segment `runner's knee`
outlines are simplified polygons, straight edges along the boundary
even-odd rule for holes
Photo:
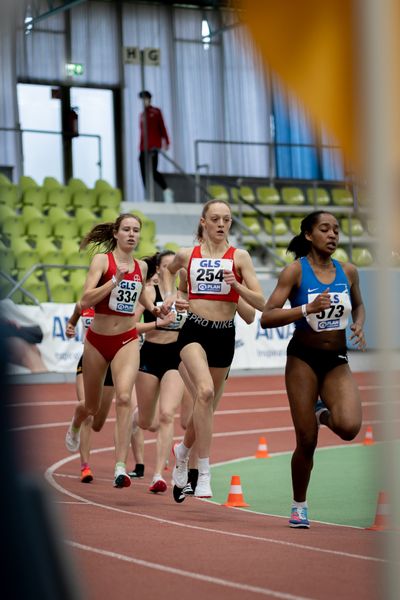
[[[312,457],[315,451],[317,444],[317,438],[318,440],[317,432],[312,432],[304,430],[296,431],[297,449],[301,451],[305,456]]]

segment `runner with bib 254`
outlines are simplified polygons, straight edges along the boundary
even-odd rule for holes
[[[280,327],[295,322],[295,331],[287,349],[285,380],[292,418],[296,434],[296,446],[291,463],[292,475],[293,501],[289,523],[291,527],[309,528],[306,495],[311,473],[320,424],[324,424],[344,440],[352,440],[361,428],[361,405],[357,387],[348,364],[346,330],[351,316],[352,320],[350,340],[362,351],[365,347],[363,327],[366,316],[360,290],[357,268],[352,263],[342,263],[332,258],[339,242],[339,225],[334,215],[325,211],[315,211],[302,220],[300,233],[291,240],[287,250],[294,253],[296,260],[285,268],[280,275],[276,286],[264,308],[260,324],[264,328]],[[288,299],[292,308],[282,308]]]

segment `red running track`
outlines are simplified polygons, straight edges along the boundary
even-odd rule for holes
[[[16,438],[25,468],[37,472],[48,480],[50,497],[57,506],[63,522],[60,535],[65,539],[85,600],[133,597],[148,600],[160,597],[166,600],[187,596],[192,600],[240,600],[261,597],[267,598],[329,600],[375,600],[381,593],[380,574],[385,564],[380,542],[384,534],[360,529],[313,523],[310,530],[292,530],[285,519],[254,514],[193,499],[178,505],[173,500],[170,487],[165,495],[155,495],[148,492],[154,460],[154,434],[147,434],[145,452],[146,476],[127,489],[114,489],[112,483],[114,459],[112,442],[114,409],[102,432],[93,435],[93,453],[91,463],[96,478],[90,485],[79,482],[79,457],[68,453],[64,445],[64,437],[76,401],[74,384],[18,385],[12,399]],[[230,377],[215,418],[212,463],[254,455],[259,435],[267,434],[269,453],[291,450],[294,446],[294,437],[282,375],[274,376]],[[364,425],[372,421],[376,440],[381,434],[377,409],[378,403],[374,378],[370,373],[355,374],[361,390]],[[338,445],[338,438],[325,428],[321,428],[319,445]],[[176,419],[176,436],[183,435]],[[362,441],[363,430],[355,442]]]

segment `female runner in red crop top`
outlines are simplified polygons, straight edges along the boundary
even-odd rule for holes
[[[130,214],[121,214],[115,222],[96,225],[81,242],[81,249],[92,243],[95,247],[104,249],[106,253],[95,254],[91,262],[80,302],[83,309],[94,305],[95,315],[87,333],[84,346],[83,375],[85,402],[77,405],[75,412],[66,436],[66,446],[72,453],[79,449],[79,435],[81,424],[90,415],[96,415],[99,410],[105,375],[110,364],[115,388],[117,438],[115,445],[115,458],[114,487],[128,487],[132,481],[126,472],[126,461],[130,440],[132,413],[131,397],[139,365],[139,344],[135,321],[135,309],[138,301],[152,313],[158,315],[160,311],[148,298],[142,283],[146,280],[147,266],[145,262],[135,260],[132,254],[138,243],[141,229],[140,217]]]
[[[239,295],[251,305],[262,311],[265,301],[251,258],[247,251],[230,247],[227,237],[232,221],[231,209],[227,203],[217,200],[211,200],[204,205],[197,235],[200,244],[192,248],[181,248],[168,268],[165,286],[169,293],[161,309],[166,314],[175,299],[175,274],[182,268],[188,272],[189,310],[187,318],[178,338],[181,359],[196,393],[193,412],[193,427],[188,427],[183,442],[174,448],[176,464],[172,475],[177,488],[185,488],[188,478],[188,457],[195,439],[198,453],[199,476],[195,492],[196,497],[211,497],[209,458],[212,435],[214,399],[223,385],[233,359],[235,340],[234,317],[237,307]]]

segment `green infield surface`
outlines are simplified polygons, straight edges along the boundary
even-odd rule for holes
[[[367,446],[357,444],[318,448],[314,456],[314,466],[308,491],[309,519],[316,521],[364,528],[373,525],[377,508],[378,494],[382,490],[380,486],[380,456],[382,452],[382,444]],[[288,517],[292,500],[290,463],[292,452],[273,454],[268,458],[249,458],[217,465],[212,468],[213,503],[224,504],[228,498],[232,476],[239,476],[244,500],[250,507],[239,509],[274,515]]]

